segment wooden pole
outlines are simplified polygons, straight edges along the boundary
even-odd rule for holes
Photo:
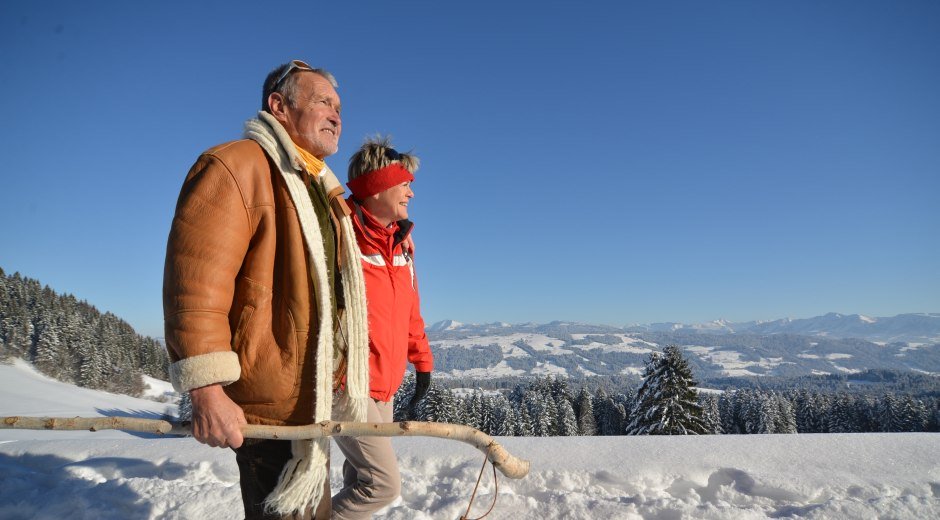
[[[469,426],[455,424],[411,421],[388,423],[368,423],[325,421],[319,423],[301,426],[242,425],[242,435],[247,438],[291,440],[309,439],[326,437],[367,436],[393,437],[398,436],[425,436],[457,440],[471,445],[484,453],[495,468],[509,478],[520,479],[528,474],[530,462],[513,456],[490,436]],[[0,417],[0,429],[59,430],[86,430],[95,431],[111,429],[165,435],[191,435],[190,425],[186,423],[173,423],[169,421],[128,417],[81,417],[67,418],[45,417],[13,417]]]

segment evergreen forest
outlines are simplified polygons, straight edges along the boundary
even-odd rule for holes
[[[93,306],[68,294],[60,295],[38,281],[16,274],[8,275],[0,268],[0,362],[18,358],[29,361],[41,372],[55,379],[84,387],[135,396],[139,396],[144,389],[142,375],[168,380],[168,359],[165,348],[157,339],[138,335],[128,323],[109,312],[102,313]]]
[[[427,396],[412,410],[407,406],[414,391],[414,377],[409,373],[395,398],[395,419],[445,422],[467,424],[491,435],[518,436],[721,434],[764,434],[940,431],[940,397],[934,391],[919,396],[909,393],[835,392],[792,388],[779,390],[746,387],[721,391],[699,391],[688,364],[677,347],[668,345],[662,353],[650,354],[641,385],[615,392],[589,379],[574,382],[566,378],[539,377],[518,382],[512,390],[449,389],[433,381]]]

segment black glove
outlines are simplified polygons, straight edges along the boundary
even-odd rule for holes
[[[416,375],[415,392],[409,404],[409,408],[413,410],[418,402],[424,398],[428,392],[431,379],[431,372],[417,372]]]

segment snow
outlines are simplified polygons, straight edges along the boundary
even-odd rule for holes
[[[767,358],[762,357],[757,361],[746,361],[741,359],[742,353],[732,350],[716,350],[716,346],[684,345],[682,349],[696,354],[703,360],[723,368],[721,374],[732,377],[742,377],[761,376],[765,374],[748,370],[751,367],[758,367],[767,369],[776,367],[782,364],[793,364],[785,363],[781,357]]]
[[[832,366],[837,370],[844,373],[852,374],[857,373],[861,373],[862,371],[860,370],[847,368],[833,364]]]
[[[461,377],[477,379],[484,379],[503,376],[521,376],[526,375],[526,371],[512,368],[504,359],[492,367],[467,369],[465,370],[451,370],[445,374],[455,377]]]
[[[473,336],[468,338],[453,340],[454,339],[432,341],[431,345],[437,348],[445,348],[458,346],[465,347],[471,347],[481,345],[498,345],[505,358],[516,357],[524,357],[528,355],[524,350],[513,344],[522,340],[534,350],[550,354],[567,354],[571,351],[558,348],[566,342],[540,334],[520,333],[514,333],[507,335]]]
[[[575,347],[587,350],[592,350],[599,349],[604,352],[618,352],[642,354],[647,354],[654,351],[653,347],[657,347],[657,345],[632,336],[627,334],[607,334],[621,339],[621,343],[611,345],[593,341],[586,345],[579,345]],[[572,339],[579,341],[591,336],[596,336],[599,334],[592,334],[579,333],[575,334],[571,334]]]
[[[641,367],[635,367],[629,366],[622,369],[620,373],[627,375],[641,375],[645,370]]]
[[[827,434],[676,437],[599,437],[499,438],[508,451],[531,462],[531,474],[520,480],[499,479],[498,501],[490,518],[499,519],[753,519],[773,517],[922,519],[940,517],[940,433],[914,434]],[[147,438],[122,432],[0,430],[0,519],[225,519],[242,517],[237,470],[231,451],[206,447],[189,438]],[[403,474],[402,497],[375,518],[403,520],[454,519],[464,514],[483,456],[469,445],[440,439],[394,438]],[[23,364],[0,366],[0,415],[160,415],[167,405],[152,401],[82,389],[42,377]],[[493,498],[492,472],[487,470],[470,517],[482,515]],[[334,447],[332,462],[334,492],[340,481],[341,456]]]
[[[550,363],[544,362],[539,362],[528,372],[532,375],[541,376],[567,376],[567,371],[566,369]]]
[[[174,403],[178,395],[174,390],[169,382],[157,379],[144,375],[143,378],[145,390],[144,391],[144,397],[148,399],[167,402],[172,400]]]

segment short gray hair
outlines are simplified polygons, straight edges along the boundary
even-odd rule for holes
[[[295,72],[313,72],[325,78],[331,85],[334,89],[338,89],[338,84],[334,76],[327,70],[320,68],[315,68],[307,69],[303,68],[292,71],[281,81],[279,85],[275,85],[284,72],[290,67],[292,62],[288,62],[278,66],[268,74],[263,84],[262,103],[262,110],[270,113],[270,107],[267,101],[273,92],[281,93],[289,105],[294,106],[299,93],[298,90],[297,79],[299,75]]]

